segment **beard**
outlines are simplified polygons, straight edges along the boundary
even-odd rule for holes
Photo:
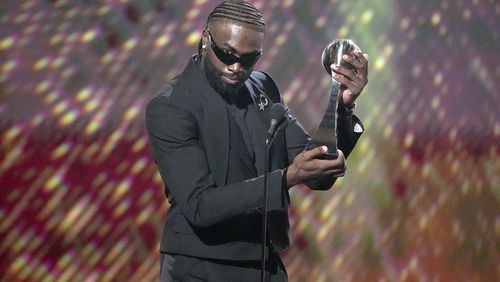
[[[222,78],[223,76],[230,77],[220,70],[218,70],[207,56],[204,61],[204,70],[205,76],[211,86],[220,94],[224,96],[231,95],[238,93],[250,75],[252,71],[242,71],[238,73],[233,76],[230,76],[231,79],[236,79],[240,82],[236,84],[229,84],[223,81]]]

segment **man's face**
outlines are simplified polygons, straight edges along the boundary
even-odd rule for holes
[[[214,89],[221,94],[233,94],[237,93],[251,73],[257,60],[259,60],[263,45],[264,34],[235,24],[227,23],[214,23],[203,33],[203,43],[206,47],[206,52],[204,62],[204,69],[206,77]]]

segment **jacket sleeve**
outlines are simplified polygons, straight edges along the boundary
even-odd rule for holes
[[[237,216],[262,213],[263,190],[258,188],[263,186],[263,177],[258,177],[234,184],[216,187],[214,179],[211,173],[204,149],[200,139],[200,131],[189,101],[179,102],[171,97],[157,96],[148,105],[146,109],[146,124],[154,159],[164,182],[172,205],[177,205],[184,215],[192,225],[200,227],[209,226]],[[289,203],[283,190],[282,175],[281,169],[269,174],[268,207],[270,211],[286,211]]]
[[[337,119],[337,139],[338,149],[344,153],[346,160],[354,148],[357,142],[363,131],[363,126],[360,120],[356,116],[352,115],[353,116],[339,116]],[[309,181],[304,184],[313,190],[329,190],[333,185],[337,179],[336,177],[322,177],[324,178],[319,178]]]

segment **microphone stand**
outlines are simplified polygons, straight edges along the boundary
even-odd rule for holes
[[[265,161],[264,165],[263,204],[262,227],[262,238],[261,277],[261,282],[265,281],[266,250],[267,236],[267,214],[268,206],[267,202],[268,198],[268,188],[269,160],[270,158],[269,153],[271,145],[278,131],[283,128],[283,122],[286,127],[286,121],[285,110],[282,104],[276,103],[271,107],[270,116],[272,117],[265,144],[265,155],[264,157]]]
[[[265,158],[264,171],[263,199],[262,232],[262,240],[261,273],[261,282],[265,282],[265,276],[266,254],[267,232],[267,212],[268,206],[267,208],[268,190],[268,180],[269,158],[269,153],[270,147],[274,139],[274,134],[266,138],[265,147],[265,155],[264,160]]]

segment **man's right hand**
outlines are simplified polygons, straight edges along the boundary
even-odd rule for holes
[[[296,156],[287,170],[286,179],[288,187],[291,187],[295,185],[315,178],[327,176],[340,177],[345,176],[346,166],[345,158],[342,151],[338,150],[338,157],[332,160],[326,159],[320,159],[321,156],[325,154],[329,149],[325,146],[320,146],[307,151],[304,151]]]

